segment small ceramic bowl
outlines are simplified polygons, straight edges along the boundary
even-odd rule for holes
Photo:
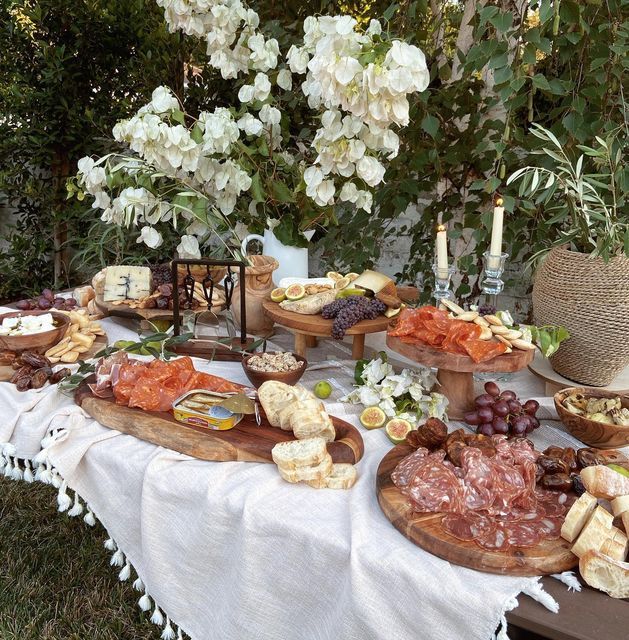
[[[31,351],[37,353],[43,353],[59,342],[63,337],[70,322],[70,318],[63,314],[53,311],[35,310],[37,311],[19,311],[7,313],[0,315],[0,326],[5,318],[22,317],[50,313],[53,317],[55,328],[51,330],[23,336],[4,336],[0,335],[0,349],[7,350],[19,353],[26,351]]]
[[[575,393],[579,393],[589,398],[621,398],[622,407],[629,408],[629,398],[616,392],[610,392],[589,388],[566,388],[554,394],[554,401],[559,417],[572,435],[588,445],[603,449],[612,449],[629,446],[629,427],[609,424],[589,419],[571,412],[563,406],[564,399]]]
[[[246,375],[255,388],[260,387],[265,381],[272,380],[282,382],[289,385],[295,385],[303,375],[308,365],[306,359],[294,353],[292,354],[296,360],[302,364],[299,368],[291,371],[281,372],[262,372],[251,369],[248,364],[249,360],[256,354],[252,354],[245,357],[242,361],[243,368]]]

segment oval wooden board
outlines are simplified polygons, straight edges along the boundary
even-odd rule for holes
[[[534,350],[523,350],[515,349],[510,353],[506,353],[484,362],[476,363],[467,355],[449,353],[419,342],[413,343],[404,342],[401,338],[387,335],[386,342],[389,348],[410,359],[431,367],[464,373],[489,372],[514,372],[522,369],[532,362],[535,354]]]
[[[256,424],[254,416],[248,415],[233,429],[222,431],[212,430],[179,422],[169,412],[149,412],[116,404],[113,398],[102,399],[94,397],[86,383],[92,380],[87,379],[75,390],[75,402],[102,425],[199,459],[211,461],[237,461],[272,462],[271,451],[274,445],[280,442],[295,439],[293,433],[270,426],[262,410],[262,426]],[[363,457],[364,445],[361,435],[354,426],[336,417],[332,417],[336,432],[336,440],[326,445],[334,462],[355,464]]]
[[[97,353],[103,349],[108,345],[108,341],[107,336],[96,336],[93,344],[88,351],[80,355],[80,360],[87,360],[94,357],[96,353]],[[4,366],[0,366],[0,381],[7,381],[12,377],[15,372],[11,366],[2,365]],[[64,366],[69,366],[61,362],[60,362],[53,365],[53,367],[60,368]]]
[[[524,576],[533,576],[558,573],[572,569],[578,564],[578,558],[570,552],[570,543],[562,539],[556,540],[546,540],[532,548],[513,548],[505,552],[483,550],[472,541],[462,541],[448,534],[441,525],[442,513],[411,513],[406,498],[391,480],[391,473],[400,461],[413,450],[409,445],[401,444],[393,448],[382,460],[377,471],[376,486],[378,501],[386,517],[404,536],[423,549],[451,563],[490,573]]]
[[[263,307],[267,315],[276,322],[281,325],[311,335],[321,337],[330,337],[331,335],[333,320],[329,319],[324,319],[320,314],[314,315],[307,315],[285,310],[277,303],[268,300],[263,302]],[[346,335],[356,335],[374,333],[386,330],[390,321],[386,316],[381,316],[372,320],[364,320],[351,327],[346,331]]]

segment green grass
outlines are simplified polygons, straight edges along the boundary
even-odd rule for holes
[[[71,518],[56,511],[56,489],[38,483],[30,484],[8,480],[2,477],[0,481],[0,640],[158,640],[160,631],[136,605],[141,594],[132,589],[132,579],[123,583],[118,580],[118,568],[109,566],[110,552],[102,547],[107,535],[101,526],[89,527],[79,518]]]

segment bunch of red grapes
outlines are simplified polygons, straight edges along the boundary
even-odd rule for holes
[[[477,427],[476,432],[488,436],[496,434],[501,434],[519,436],[524,436],[540,426],[540,421],[535,417],[539,407],[539,403],[531,398],[522,404],[517,397],[516,393],[510,390],[501,391],[496,382],[487,382],[484,386],[486,393],[479,395],[475,400],[475,410],[465,414],[464,418],[466,423]]]
[[[71,296],[67,298],[55,295],[50,288],[46,288],[38,298],[27,300],[21,300],[15,304],[16,308],[20,310],[71,310],[77,307],[77,301]]]

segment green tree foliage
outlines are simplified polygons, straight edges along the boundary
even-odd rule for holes
[[[4,0],[0,5],[0,190],[6,198],[6,204],[15,210],[17,221],[9,236],[10,248],[0,259],[0,298],[15,297],[51,284],[56,277],[58,287],[68,283],[71,277],[69,260],[77,245],[92,255],[123,252],[136,241],[128,234],[104,237],[93,216],[86,212],[84,203],[66,200],[65,179],[76,172],[76,160],[89,152],[105,152],[110,148],[111,130],[116,121],[132,112],[147,99],[156,84],[164,83],[177,88],[183,81],[183,62],[180,38],[167,32],[161,11],[154,3],[141,0]]]

